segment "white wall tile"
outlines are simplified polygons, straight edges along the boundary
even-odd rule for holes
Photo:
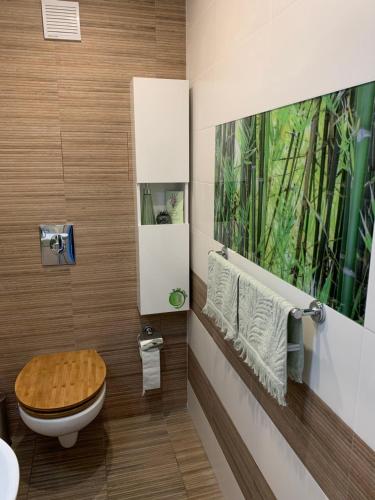
[[[243,39],[254,33],[271,20],[271,0],[239,0],[228,2],[228,0],[217,0],[211,6],[211,17],[215,16],[216,32],[216,52],[215,63],[219,62],[230,54],[233,55],[238,49]]]
[[[212,238],[214,225],[214,184],[198,182],[193,182],[190,184],[191,188],[191,222],[192,226]]]
[[[200,232],[191,226],[190,234],[191,252],[190,250],[191,260],[190,264],[192,271],[198,275],[202,280],[207,281],[207,256],[210,249],[209,246],[209,240],[208,236]]]
[[[275,17],[281,13],[282,11],[291,6],[291,4],[298,0],[272,0],[272,17]]]
[[[214,67],[211,67],[194,80],[192,80],[192,77],[188,72],[187,77],[190,81],[191,89],[191,107],[192,111],[191,115],[191,129],[194,130],[207,128],[215,125],[214,118],[215,118],[212,112],[212,105],[217,101],[214,96],[216,85],[215,80]]]
[[[188,382],[188,410],[202,442],[211,465],[217,478],[224,499],[229,500],[243,500],[244,498],[233,474],[210,426],[190,384]]]
[[[208,336],[206,331],[204,327],[194,312],[190,312],[188,316],[188,343],[190,347],[193,351],[199,353],[199,358],[201,366],[204,367],[205,372],[210,379],[212,377],[214,369],[214,358],[212,349],[210,349],[210,345],[208,342]]]
[[[215,165],[215,127],[210,127],[210,128],[193,131],[192,158],[191,178],[193,182],[199,182],[214,183],[214,170],[213,166]]]
[[[201,16],[211,5],[216,0],[186,0],[186,21],[189,26],[199,20]]]
[[[359,387],[354,428],[355,432],[371,447],[375,450],[375,360],[375,334],[365,330],[360,365]]]
[[[203,46],[199,46],[199,64],[195,65],[192,86],[193,150],[193,177],[199,182],[214,182],[214,127],[218,124],[375,79],[375,31],[373,27],[375,4],[372,0],[360,0],[356,2],[343,2],[339,0],[267,0],[261,5],[255,0],[213,0],[204,2],[205,12],[200,18],[199,34],[204,28],[204,23],[215,21],[217,27],[205,26],[215,44],[207,44],[207,58]],[[310,319],[305,320],[305,350],[306,356],[305,381],[347,424],[356,428],[358,433],[373,447],[375,439],[370,420],[375,411],[370,401],[375,385],[370,361],[374,340],[368,331],[328,307],[327,322],[318,332]],[[207,280],[207,251],[216,245],[212,240],[212,227],[206,229],[207,220],[203,223],[199,221],[200,211],[206,207],[200,195],[196,197],[195,222],[192,234],[192,268],[202,279]],[[299,307],[305,307],[312,298],[240,256],[232,256],[241,266],[245,266],[255,277]],[[375,330],[375,258],[371,265],[365,328]],[[191,42],[188,46],[189,59],[195,60],[196,50]]]
[[[198,2],[193,2],[192,8],[187,1],[187,48],[188,78],[194,80],[209,67],[213,65],[217,57],[218,33],[217,29],[216,16],[217,11],[214,7],[214,2],[209,2],[203,0],[198,8]]]
[[[222,247],[222,245],[198,230],[191,226],[191,268],[203,281],[207,282],[208,262],[208,252],[211,250],[220,250]]]
[[[199,114],[196,124],[199,128],[203,128],[315,96],[375,79],[375,53],[372,49],[375,42],[375,33],[372,27],[372,21],[375,15],[375,3],[370,0],[362,0],[356,3],[337,0],[300,0],[292,3],[270,22],[263,25],[244,39],[242,45],[223,58],[218,54],[214,67],[212,67],[213,55],[206,65],[202,65],[202,74],[194,75],[194,79],[203,80],[205,84],[196,89],[192,86],[197,99],[205,102],[202,109],[198,106]],[[208,9],[213,11],[216,2]],[[237,5],[237,1],[229,4]]]
[[[245,385],[204,328],[197,317],[191,312],[192,319],[189,325],[189,342],[192,349],[199,362],[249,450],[275,495],[280,500],[286,500],[304,498],[304,500],[321,499],[326,498],[321,489],[255,398]],[[201,336],[207,337],[204,341]],[[209,355],[210,361],[206,362]]]
[[[189,22],[194,28],[188,27],[188,56],[192,98],[193,158],[192,172],[194,181],[201,184],[214,182],[215,150],[215,125],[375,79],[375,31],[373,27],[375,4],[372,0],[345,2],[338,0],[231,0],[194,0],[188,10]],[[311,320],[304,320],[305,350],[306,357],[304,380],[331,408],[375,450],[374,401],[375,373],[373,360],[375,355],[375,335],[331,309],[327,307],[327,322],[317,330]],[[278,498],[322,498],[322,493],[269,419],[216,348],[211,346],[206,331],[193,314],[189,322],[189,341],[216,388],[219,395],[269,483]],[[221,245],[213,242],[207,204],[214,202],[205,197],[205,186],[193,186],[192,269],[207,282],[207,252]],[[298,307],[306,307],[312,298],[240,256],[230,255],[233,261]],[[372,258],[365,326],[375,332],[375,259]],[[290,492],[291,483],[296,490]]]

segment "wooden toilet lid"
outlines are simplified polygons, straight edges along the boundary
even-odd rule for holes
[[[20,404],[31,410],[43,412],[54,412],[63,411],[78,406],[94,397],[99,391],[104,383],[106,375],[106,366],[101,356],[94,350],[82,350],[80,351],[64,352],[52,354],[40,355],[33,358],[25,366],[19,374],[16,380],[15,387],[16,396]]]

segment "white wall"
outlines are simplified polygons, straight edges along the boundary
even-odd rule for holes
[[[192,236],[192,269],[205,281],[207,276],[207,252],[221,245],[213,241],[214,157],[215,125],[375,79],[375,1],[368,0],[187,0],[187,58],[192,100],[192,200],[191,214]],[[375,450],[375,371],[374,367],[375,349],[375,327],[375,286],[375,259],[373,259],[369,287],[366,329],[329,308],[326,324],[317,332],[309,319],[305,321],[306,367],[303,380],[363,439]],[[240,256],[231,253],[230,259],[298,306],[306,306],[312,298]],[[234,377],[231,382],[234,394],[241,382]],[[205,355],[207,364],[214,353],[208,345]],[[190,329],[198,329],[197,320],[190,323]],[[199,327],[201,336],[208,336],[204,328]]]

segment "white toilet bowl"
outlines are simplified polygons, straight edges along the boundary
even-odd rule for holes
[[[61,445],[66,448],[70,448],[76,443],[78,436],[78,432],[92,422],[99,413],[103,406],[106,390],[105,382],[93,404],[87,407],[82,411],[68,416],[57,418],[38,418],[31,415],[24,410],[19,403],[18,406],[21,417],[26,426],[35,432],[45,436],[57,437]]]

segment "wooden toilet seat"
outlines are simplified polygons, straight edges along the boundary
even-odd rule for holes
[[[94,350],[82,350],[35,356],[28,362],[18,375],[15,385],[15,391],[18,402],[27,413],[38,418],[60,418],[78,413],[93,404],[100,392],[105,382],[106,372],[106,366],[101,356]]]

